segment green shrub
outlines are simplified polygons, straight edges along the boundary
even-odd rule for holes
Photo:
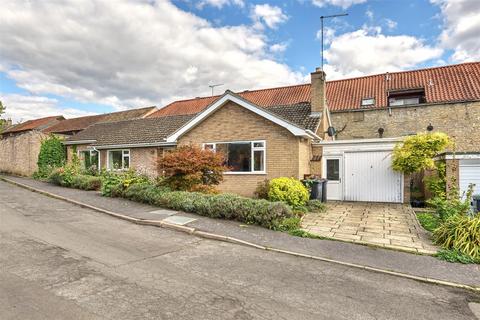
[[[456,250],[476,260],[480,260],[480,214],[478,214],[474,217],[459,215],[451,216],[436,229],[434,230],[433,235],[434,242],[439,245],[448,250]]]
[[[457,250],[440,250],[435,256],[442,260],[443,260],[454,263],[470,264],[475,263],[480,263],[480,260],[476,260],[469,256]]]
[[[326,207],[325,203],[321,202],[320,200],[314,199],[315,200],[310,200],[308,201],[306,206],[307,206],[309,212],[321,213],[326,211]]]
[[[426,212],[424,213],[419,213],[418,212],[417,217],[420,223],[424,229],[429,231],[432,232],[441,224],[441,221],[437,214],[431,213]]]
[[[471,202],[473,191],[473,185],[469,185],[469,187],[465,195],[464,195],[460,195],[458,189],[452,187],[448,195],[444,196],[437,196],[431,199],[427,200],[427,203],[434,208],[436,212],[442,221],[446,220],[450,217],[456,215],[466,215],[471,209]]]
[[[63,167],[57,168],[53,170],[50,174],[48,178],[48,181],[54,184],[66,187],[71,187],[75,176],[79,175],[80,170],[78,166],[74,164],[68,164]]]
[[[264,199],[268,200],[268,195],[270,188],[270,182],[267,178],[263,181],[258,183],[255,191],[254,192],[255,197],[259,199]]]
[[[301,221],[299,217],[292,217],[290,218],[286,218],[280,222],[280,223],[277,228],[277,230],[282,231],[291,231],[296,230],[300,228],[300,223]]]
[[[39,169],[34,173],[33,177],[37,179],[42,179],[47,178],[52,172],[55,168],[62,167],[66,161],[66,154],[65,149],[60,138],[54,135],[50,135],[50,136],[42,141],[39,154],[37,164]]]
[[[122,194],[125,198],[136,201],[160,206],[175,210],[193,213],[214,218],[228,219],[235,220],[250,224],[257,224],[272,229],[277,229],[278,227],[285,218],[292,218],[294,215],[289,207],[283,203],[247,198],[231,194],[221,194],[215,195],[181,191],[170,191],[167,189],[147,183],[134,184],[125,189]]]
[[[132,185],[137,184],[151,183],[150,179],[145,175],[139,174],[132,169],[125,171],[112,171],[102,170],[101,175],[103,182],[101,190],[103,196],[121,196],[124,190]]]
[[[279,201],[284,202],[294,207],[299,207],[305,205],[309,199],[309,194],[308,190],[298,179],[292,178],[283,177],[281,178],[272,179],[270,183],[270,189],[268,193],[269,200],[274,201]]]
[[[80,174],[73,177],[70,187],[90,191],[88,190],[93,190],[97,191],[101,189],[102,183],[102,181],[100,177],[91,176],[87,175]]]

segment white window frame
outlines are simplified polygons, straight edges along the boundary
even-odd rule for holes
[[[97,170],[100,171],[101,169],[100,165],[100,161],[101,155],[99,150],[77,150],[77,156],[80,160],[80,156],[82,152],[89,152],[90,156],[91,157],[92,157],[92,153],[97,152],[98,158],[97,166]],[[82,160],[85,161],[85,159]]]
[[[251,143],[251,171],[227,171],[223,174],[232,175],[240,175],[245,174],[243,175],[260,174],[266,174],[266,160],[267,156],[266,151],[266,140],[254,140],[252,141],[235,141],[215,142],[211,142],[203,143],[202,146],[203,150],[208,145],[212,146],[211,150],[216,152],[216,144],[224,144],[247,143]],[[263,171],[254,171],[254,151],[263,151]],[[254,143],[263,143],[263,147],[254,147]]]
[[[361,105],[363,107],[367,107],[375,105],[375,98],[371,97],[369,98],[362,98]]]
[[[121,171],[130,169],[131,165],[131,154],[130,149],[109,149],[111,150],[107,150],[107,170],[116,171]],[[110,167],[110,152],[121,151],[122,153],[122,168],[120,169],[115,169]],[[128,156],[129,162],[129,167],[127,168],[125,168],[125,158],[127,158]]]

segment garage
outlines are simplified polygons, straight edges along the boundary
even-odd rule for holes
[[[320,143],[323,149],[322,166],[322,176],[328,179],[327,192],[327,200],[378,202],[402,203],[404,199],[403,188],[404,187],[403,174],[392,170],[391,163],[391,153],[396,143],[401,140],[398,138],[390,138],[388,139],[372,139],[344,140],[324,142]]]
[[[473,195],[480,194],[480,159],[460,159],[459,162],[459,187],[462,194],[468,190],[469,184],[475,184],[474,191]]]

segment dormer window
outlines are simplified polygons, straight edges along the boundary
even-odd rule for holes
[[[361,102],[361,106],[364,107],[373,106],[375,103],[375,99],[373,98],[363,98]]]
[[[393,91],[389,92],[388,98],[389,106],[401,106],[418,104],[425,103],[425,92],[423,88],[419,89],[407,90],[403,90]]]

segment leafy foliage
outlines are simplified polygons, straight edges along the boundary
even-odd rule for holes
[[[173,190],[190,191],[213,191],[211,187],[219,184],[223,179],[223,173],[227,168],[224,164],[224,157],[221,153],[217,153],[209,150],[204,150],[198,147],[191,145],[186,146],[182,146],[166,154],[163,158],[159,160],[159,166],[164,170],[165,178],[164,183]],[[211,186],[209,188],[204,186]]]
[[[435,209],[441,221],[446,221],[450,217],[455,215],[459,215],[463,216],[467,214],[471,209],[471,202],[473,191],[473,185],[469,185],[469,187],[465,195],[460,195],[458,189],[452,186],[450,190],[446,196],[441,195],[431,199],[426,202]]]
[[[446,165],[445,161],[435,161],[435,167],[436,169],[433,175],[424,179],[425,184],[427,188],[432,194],[433,197],[446,197],[447,180],[446,173]]]
[[[259,199],[267,199],[268,201],[268,195],[270,188],[270,180],[266,179],[263,181],[258,183],[255,191],[254,192],[255,197]]]
[[[74,180],[76,176],[80,174],[80,170],[79,166],[73,163],[58,168],[54,169],[53,169],[48,178],[49,182],[58,185],[67,187],[71,187]]]
[[[408,137],[402,142],[396,145],[393,152],[393,169],[408,174],[419,172],[425,169],[433,169],[435,165],[433,158],[453,143],[446,133],[434,132],[436,133],[422,133]]]
[[[40,179],[47,178],[52,171],[56,168],[62,167],[66,161],[66,154],[65,149],[60,138],[54,135],[50,135],[50,136],[42,141],[37,163],[38,167],[38,171],[34,173],[34,178]]]
[[[480,260],[476,260],[469,256],[457,250],[440,250],[436,255],[439,259],[454,263],[470,264],[475,263],[480,263]]]
[[[281,177],[281,178],[272,179],[270,183],[270,188],[268,194],[269,199],[272,201],[281,201],[286,203],[294,207],[299,207],[305,205],[309,199],[309,193],[307,188],[298,180],[294,178]]]
[[[221,194],[217,195],[197,193],[198,192],[173,191],[148,183],[140,183],[138,184],[133,184],[123,191],[123,196],[128,199],[136,201],[197,214],[214,218],[227,219],[235,220],[250,224],[255,224],[272,229],[277,229],[284,219],[294,217],[294,215],[289,207],[283,203],[247,198],[231,194]]]
[[[326,207],[325,203],[321,202],[320,200],[314,199],[315,200],[310,200],[308,201],[306,206],[307,206],[309,212],[321,213],[326,211]]]
[[[1,100],[0,103],[0,133],[2,132],[6,124],[6,120],[1,118],[1,117],[4,113],[6,108],[3,104]]]
[[[418,212],[417,217],[420,223],[425,230],[432,232],[439,226],[441,222],[440,218],[436,214],[432,213],[428,213],[426,212],[424,213],[419,213]]]
[[[445,249],[450,250],[455,250],[470,257],[475,260],[480,260],[480,215],[477,214],[474,218],[467,215],[454,215],[450,217],[436,229],[434,230],[433,235],[434,241]]]
[[[126,171],[112,171],[102,170],[101,175],[103,182],[101,190],[103,196],[120,196],[125,189],[132,185],[136,184],[147,183],[151,183],[147,175],[138,174],[135,170],[131,169]]]

